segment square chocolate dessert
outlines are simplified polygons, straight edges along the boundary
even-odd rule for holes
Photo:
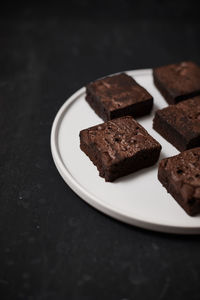
[[[143,116],[149,114],[152,108],[153,104],[153,100],[152,96],[131,77],[124,73],[116,75],[107,77],[92,82],[86,86],[86,100],[96,113],[105,121],[113,119],[119,117],[129,115],[135,117]]]
[[[168,158],[164,159],[159,163],[158,176],[159,180],[166,189],[168,193],[170,193],[182,208],[191,216],[200,213],[200,148],[195,148],[183,152],[178,155]]]
[[[153,76],[155,85],[169,104],[175,104],[179,102],[195,96],[200,95],[200,67],[193,62],[180,62],[182,63],[173,64],[156,68],[153,71]]]
[[[151,166],[158,160],[161,149],[161,145],[156,140],[152,138],[144,128],[130,116],[126,116],[124,117],[118,118],[107,122],[81,131],[80,134],[80,148],[90,159],[97,167],[100,176],[105,178],[105,181],[113,181],[119,177],[129,174],[143,168]]]
[[[179,150],[182,151],[192,148],[200,146],[200,96],[198,96],[193,98],[179,103],[175,105],[171,105],[163,109],[156,112],[153,122],[153,128],[162,136],[169,142]]]

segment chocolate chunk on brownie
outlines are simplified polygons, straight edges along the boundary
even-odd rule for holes
[[[130,116],[126,116],[124,117],[118,118],[107,122],[81,131],[80,134],[80,148],[90,159],[97,167],[100,176],[105,178],[105,181],[113,181],[119,177],[129,174],[143,168],[151,166],[158,160],[161,149],[160,145],[156,140],[152,138],[144,128]]]
[[[178,150],[183,151],[187,149],[194,148],[200,146],[200,96],[198,96],[193,98],[179,103],[175,105],[171,105],[163,109],[156,112],[153,122],[153,128],[169,142],[177,148]]]
[[[164,159],[159,163],[158,176],[159,180],[166,189],[174,198],[183,209],[191,216],[200,213],[200,148],[195,148],[183,152],[178,155],[168,158]]]
[[[175,104],[179,102],[195,96],[200,95],[200,67],[196,64],[192,62],[183,62],[181,63],[173,64],[156,68],[153,71],[153,76],[155,85],[169,104]]]
[[[100,117],[105,121],[113,119],[119,117],[123,116],[128,115],[135,117],[143,116],[150,113],[153,104],[153,100],[152,96],[131,77],[123,73],[117,75],[106,77],[102,79],[97,80],[91,83],[86,86],[86,100],[89,104]]]

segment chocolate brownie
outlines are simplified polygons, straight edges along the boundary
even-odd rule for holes
[[[171,105],[163,109],[156,112],[155,117],[153,121],[153,128],[180,151],[184,151],[184,150],[200,146],[200,96],[198,96],[193,98],[179,103],[175,105]]]
[[[173,64],[156,68],[153,71],[153,76],[155,85],[169,104],[175,104],[179,102],[195,96],[200,95],[200,67],[192,62],[183,62],[181,63]]]
[[[175,199],[190,216],[200,213],[200,148],[194,148],[181,153],[178,155],[168,158],[164,159],[159,163],[158,176],[159,180],[166,189]]]
[[[158,160],[161,149],[161,145],[147,133],[145,129],[130,116],[118,118],[107,122],[81,131],[80,134],[80,148],[90,159],[97,167],[100,176],[105,178],[105,181],[113,181],[119,177],[129,174],[143,168],[151,166]]]
[[[153,100],[152,96],[131,77],[123,73],[117,75],[106,77],[102,79],[97,80],[91,83],[86,86],[86,100],[89,104],[100,117],[105,121],[109,120],[126,115],[130,115],[134,117],[142,116],[150,113],[153,104]]]

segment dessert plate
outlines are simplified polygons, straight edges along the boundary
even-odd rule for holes
[[[90,127],[103,122],[94,112],[89,106],[85,100],[85,88],[81,88],[67,100],[60,109],[56,116],[52,127],[51,136],[51,148],[52,154],[56,167],[63,178],[73,191],[89,204],[104,213],[114,218],[129,224],[152,230],[171,233],[188,234],[195,234],[200,233],[200,215],[193,217],[188,216],[185,212],[165,190],[157,178],[157,170],[158,164],[152,167],[147,168],[127,176],[117,179],[114,183],[105,182],[103,178],[99,177],[97,169],[89,159],[80,149],[79,132],[83,129]],[[153,84],[152,71],[150,68],[144,70],[128,71],[126,73],[131,76],[140,84],[148,90],[154,99],[154,107],[152,113],[148,116],[137,119],[147,130],[151,135],[161,143],[162,149],[160,159],[180,153],[156,132],[152,128],[152,120],[156,110],[167,106],[165,101]]]

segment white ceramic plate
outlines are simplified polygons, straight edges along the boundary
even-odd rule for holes
[[[90,127],[103,122],[94,112],[85,101],[85,88],[81,88],[66,101],[60,109],[53,123],[51,135],[51,147],[53,158],[58,170],[65,181],[81,198],[94,207],[110,216],[127,223],[144,228],[163,232],[193,234],[200,233],[200,216],[192,217],[188,216],[165,189],[157,179],[157,165],[118,179],[113,183],[105,182],[103,178],[99,177],[98,172],[96,168],[89,159],[80,149],[79,132],[83,129]],[[134,79],[151,93],[154,99],[154,108],[151,115],[138,119],[138,120],[148,131],[151,135],[161,143],[162,149],[160,159],[174,155],[178,153],[176,149],[152,129],[152,121],[155,111],[159,108],[164,108],[167,104],[153,84],[152,75],[152,71],[149,69],[145,70],[128,71],[126,73],[134,77]]]

